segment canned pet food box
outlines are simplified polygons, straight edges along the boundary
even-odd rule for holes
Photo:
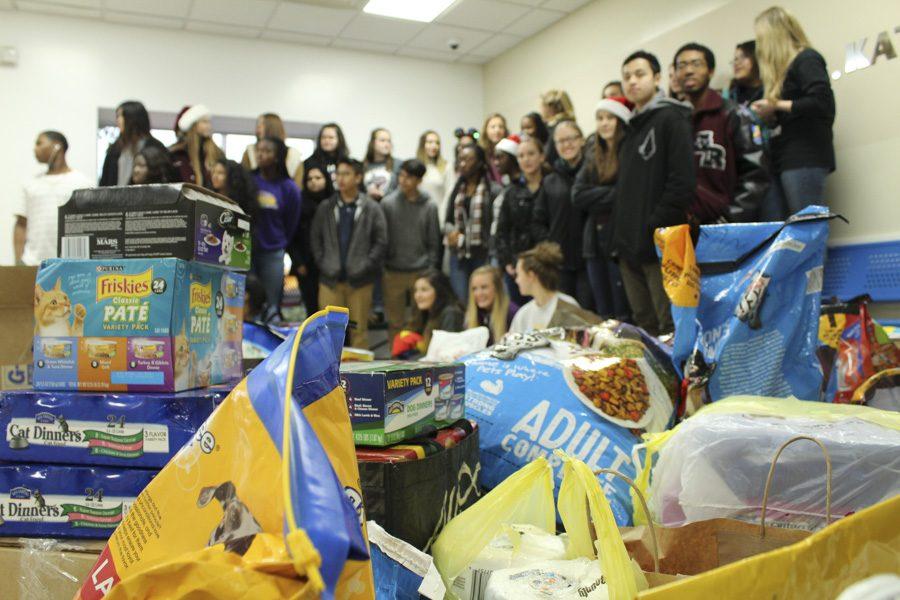
[[[0,426],[6,435],[0,442],[0,461],[36,463],[58,463],[97,466],[113,466],[162,468],[195,434],[212,412],[218,401],[228,393],[224,388],[217,387],[167,394],[152,394],[17,391],[0,392]]]
[[[389,361],[342,363],[340,380],[347,399],[355,443],[359,445],[388,446],[417,436],[427,429],[445,427],[464,417],[465,367],[458,363],[432,363]]]
[[[82,259],[143,258],[177,258],[196,261],[235,270],[249,270],[251,244],[249,219],[239,206],[227,198],[204,188],[190,184],[158,184],[138,186],[89,188],[75,191],[67,203],[59,208],[59,228],[58,251],[60,257]]]
[[[245,275],[193,262],[168,258],[94,260],[50,259],[43,262],[37,276],[34,298],[34,388],[40,390],[59,390],[141,392],[176,392],[240,379],[242,367],[242,323]]]
[[[139,494],[150,482],[157,471],[141,469],[122,469],[97,467],[50,465],[0,464],[0,536],[19,536],[85,538],[108,538],[123,519]]]

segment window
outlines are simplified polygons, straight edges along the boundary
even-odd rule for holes
[[[255,134],[246,132],[255,132],[256,118],[238,117],[213,117],[213,140],[224,152],[228,159],[240,162],[248,145],[256,142]],[[288,135],[285,144],[299,151],[304,161],[312,154],[320,124],[309,122],[283,121]],[[108,146],[116,140],[119,132],[115,124],[115,109],[100,108],[98,112],[97,157],[97,175],[99,180]],[[178,141],[172,127],[165,125],[175,122],[176,113],[150,111],[151,135],[168,147]]]

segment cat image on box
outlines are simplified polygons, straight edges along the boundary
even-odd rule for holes
[[[186,334],[184,325],[183,323],[179,334],[174,337],[174,348],[175,362],[174,367],[175,389],[189,389],[194,387],[193,371],[195,370],[197,361],[197,356],[195,351],[191,351]]]
[[[61,288],[61,278],[57,278],[54,287],[46,291],[39,285],[35,285],[35,298],[34,302],[35,318],[35,335],[43,337],[83,337],[84,320],[87,312],[83,304],[76,304],[73,311],[69,297]],[[70,314],[73,318],[70,324]]]

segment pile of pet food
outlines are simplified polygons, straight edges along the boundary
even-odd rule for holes
[[[44,261],[37,273],[34,291],[33,389],[0,392],[0,424],[5,434],[0,450],[0,536],[38,536],[106,539],[121,522],[137,497],[164,465],[192,438],[242,373],[242,327],[245,271],[249,266],[249,225],[240,208],[200,188],[188,186],[143,186],[139,187],[78,190],[60,211],[61,227],[59,242],[62,258]]]

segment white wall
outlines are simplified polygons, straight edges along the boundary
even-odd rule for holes
[[[36,134],[43,129],[58,129],[70,139],[69,164],[87,174],[96,173],[97,107],[114,107],[125,99],[140,99],[149,109],[177,111],[185,104],[203,102],[219,115],[254,117],[261,112],[273,111],[290,120],[341,123],[354,156],[363,156],[371,128],[382,125],[392,131],[397,157],[412,157],[422,130],[437,129],[444,141],[444,155],[449,156],[455,141],[451,133],[457,126],[480,122],[483,114],[482,68],[353,51],[218,37],[192,32],[131,27],[81,20],[0,11],[0,46],[15,46],[21,55],[18,67],[0,67],[0,264],[11,264],[13,215],[20,200],[22,182],[39,169],[31,151]]]
[[[556,87],[570,91],[580,125],[586,130],[593,130],[593,109],[606,81],[619,78],[621,61],[632,51],[642,47],[656,54],[664,65],[671,63],[675,51],[683,43],[696,40],[714,50],[719,65],[712,85],[723,88],[731,77],[730,63],[735,43],[753,38],[754,16],[772,4],[773,0],[596,0],[487,64],[485,68],[485,109],[500,112],[516,124],[521,115],[538,108],[538,93]],[[837,106],[835,133],[837,171],[828,178],[827,193],[830,206],[850,219],[851,225],[834,224],[831,239],[845,241],[869,241],[900,238],[900,200],[896,176],[900,161],[900,58],[887,61],[882,57],[873,67],[845,75],[833,83]],[[824,55],[830,71],[844,69],[845,45],[867,36],[866,52],[871,56],[877,34],[887,30],[895,49],[900,52],[900,8],[898,0],[869,0],[852,4],[843,0],[783,0],[782,4],[797,15],[815,47]]]

